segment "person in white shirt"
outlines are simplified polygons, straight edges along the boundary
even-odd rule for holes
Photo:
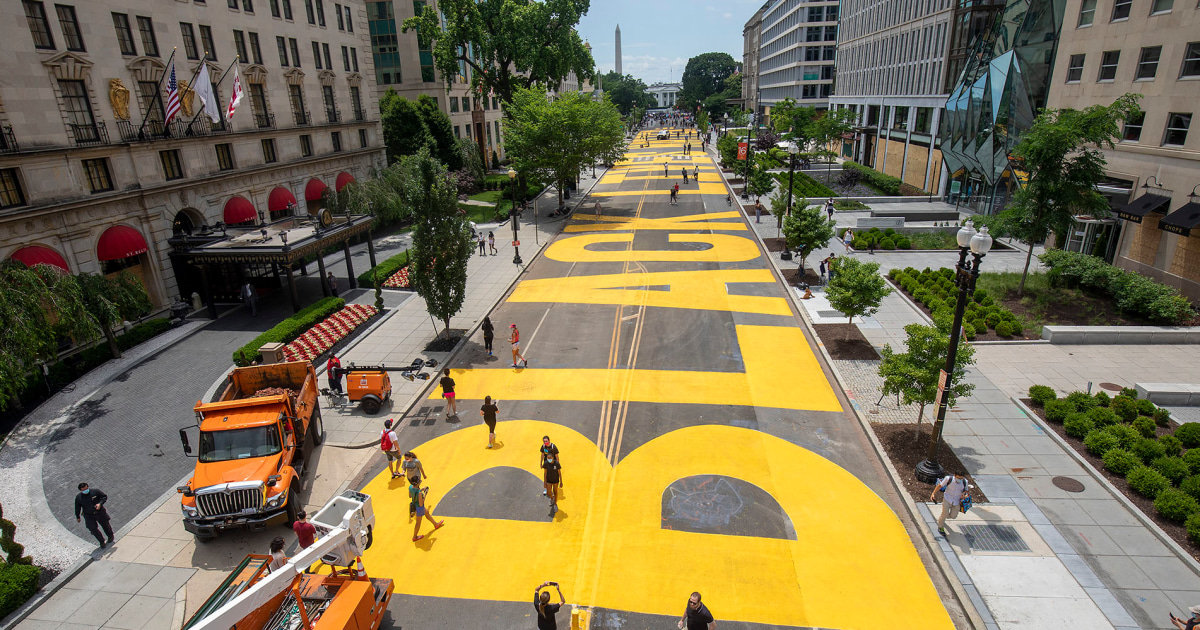
[[[934,503],[937,492],[943,492],[942,507],[940,515],[937,520],[939,534],[945,535],[945,521],[948,517],[952,519],[956,518],[960,509],[963,497],[967,495],[969,486],[967,481],[961,472],[956,472],[952,475],[947,476],[938,481],[930,495],[930,501]]]
[[[286,565],[288,559],[283,550],[286,541],[281,537],[275,537],[270,544],[270,553],[271,559],[269,563],[269,570],[273,572],[281,568]]]

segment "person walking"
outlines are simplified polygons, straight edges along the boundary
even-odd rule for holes
[[[258,313],[258,301],[257,292],[251,283],[248,280],[243,286],[241,290],[241,295],[245,303],[251,311],[253,317],[257,317]]]
[[[846,254],[847,253],[853,253],[854,251],[852,245],[854,239],[854,235],[851,229],[847,229],[843,234],[842,238]]]
[[[762,204],[760,199],[756,199],[755,204],[755,217],[756,223],[760,223],[760,217],[764,208]]]
[[[339,358],[335,355],[331,355],[327,361],[326,368],[329,389],[340,394],[343,392],[341,381],[342,375],[340,369],[342,364]]]
[[[108,498],[105,493],[97,489],[91,489],[85,481],[78,485],[79,492],[75,498],[75,515],[78,524],[82,515],[86,528],[97,540],[102,550],[114,542],[114,535],[111,525],[110,518],[105,507]],[[107,540],[101,534],[102,529]]]
[[[668,178],[669,176],[668,167],[668,163],[664,161],[663,165],[664,169],[664,178]]]
[[[540,465],[544,472],[544,487],[543,496],[549,497],[552,517],[557,511],[558,491],[562,484],[561,473],[561,465],[558,447],[553,444],[548,436],[544,436],[542,445],[539,451]]]
[[[443,369],[443,376],[440,380],[440,384],[443,390],[443,398],[447,401],[446,412],[446,418],[457,416],[455,394],[455,382],[450,375],[450,370],[448,367]]]
[[[417,493],[417,502],[415,508],[415,517],[416,519],[414,528],[413,543],[422,540],[426,536],[419,534],[423,518],[427,516],[434,525],[433,532],[445,525],[444,520],[439,521],[435,520],[432,507],[427,507],[426,502],[429,487],[419,489]]]
[[[269,550],[271,559],[268,566],[270,572],[274,572],[282,568],[287,564],[288,558],[283,551],[285,543],[284,538],[276,536],[270,543]]]
[[[689,176],[688,171],[686,167],[681,168],[685,186],[688,182],[688,178]]]
[[[402,466],[406,480],[409,482],[409,492],[410,504],[409,508],[410,518],[414,516],[417,503],[417,494],[422,480],[427,478],[420,461],[412,450],[404,453],[404,460]]]
[[[1192,615],[1186,619],[1177,617],[1173,613],[1169,613],[1172,624],[1179,630],[1194,630],[1200,627],[1200,605],[1189,606],[1189,611]]]
[[[512,351],[513,359],[512,367],[518,367],[517,362],[518,358],[522,361],[523,367],[527,367],[527,360],[520,351],[520,333],[515,323],[510,324],[510,342]]]
[[[398,442],[398,437],[393,428],[393,419],[387,419],[384,423],[384,429],[381,434],[380,443],[380,447],[387,459],[388,465],[392,478],[396,478],[401,476],[401,461]]]
[[[833,218],[835,208],[833,198],[828,198],[824,208],[830,220]]]
[[[316,537],[316,529],[314,525],[307,520],[307,514],[305,510],[300,510],[297,514],[298,519],[293,525],[293,531],[296,533],[299,546],[302,550],[306,549],[315,543]]]
[[[826,263],[823,259],[819,265],[819,270],[820,282],[823,286],[826,282]]]
[[[938,532],[944,536],[946,535],[945,526],[946,518],[955,519],[959,512],[963,497],[967,495],[969,490],[969,484],[961,472],[956,471],[951,475],[947,476],[938,481],[930,495],[930,502],[934,502],[936,493],[941,491],[943,495],[941,511],[937,520]]]
[[[484,404],[482,405],[480,413],[489,430],[489,440],[486,448],[491,449],[495,447],[496,428],[498,407],[490,396],[485,396]]]
[[[339,295],[337,282],[332,272],[328,272],[327,277],[327,281],[331,292],[333,297],[337,297]]]
[[[479,251],[479,256],[486,256],[486,242],[484,237],[481,232],[477,237],[477,243]]]
[[[491,255],[497,255],[498,251],[495,245],[495,237],[493,232],[489,230],[488,237],[488,245]]]
[[[831,252],[829,256],[821,262],[824,265],[828,272],[829,281],[833,281],[835,274],[836,253]]]
[[[686,630],[715,630],[716,626],[714,618],[707,608],[701,601],[701,594],[698,592],[693,592],[690,596],[684,613],[676,626],[682,630],[686,627]]]
[[[693,170],[693,179],[698,183],[699,168],[698,165],[694,165]]]
[[[602,208],[601,203],[602,202],[598,201],[595,203],[594,210],[595,208],[595,213],[597,217],[602,216]]]
[[[558,583],[548,581],[543,583],[535,590],[534,603],[538,615],[537,624],[537,630],[557,630],[555,615],[565,603],[565,598]],[[557,592],[560,600],[559,604],[550,604],[550,591],[544,590],[549,586],[553,586]]]
[[[677,205],[677,198],[678,186],[677,184],[670,189],[670,205]]]
[[[487,352],[488,356],[493,356],[494,327],[490,320],[490,316],[485,316],[481,326],[484,336],[485,349]]]

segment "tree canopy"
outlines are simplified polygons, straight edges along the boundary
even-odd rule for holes
[[[852,257],[838,258],[834,263],[836,273],[832,274],[826,289],[826,294],[831,306],[848,317],[849,323],[853,323],[853,318],[873,315],[878,309],[884,297],[889,295],[894,291],[879,273],[879,263],[865,263]]]
[[[555,88],[573,71],[580,81],[594,79],[594,60],[576,31],[577,24],[590,7],[590,0],[439,0],[437,10],[427,5],[419,15],[404,20],[402,31],[417,30],[422,40],[430,45],[436,67],[443,77],[451,80],[468,75],[472,91],[479,95],[493,94],[505,103],[512,103],[516,90],[536,87]]]
[[[727,89],[726,80],[737,72],[738,65],[729,53],[719,52],[708,52],[689,58],[682,77],[682,86],[678,99],[682,106],[689,111],[694,111],[696,107],[703,104],[713,118],[725,113],[723,109],[719,112],[712,111],[707,100],[712,96],[724,93]],[[740,96],[740,78],[737,91]],[[723,99],[720,100],[723,108]]]
[[[926,406],[937,402],[937,388],[941,370],[944,368],[949,347],[949,335],[937,327],[914,323],[904,327],[907,337],[905,342],[906,352],[898,353],[888,344],[884,346],[878,372],[884,380],[882,393],[886,395],[898,394],[905,405],[920,404],[916,433],[919,437],[920,423]],[[974,347],[960,340],[953,373],[949,377],[947,385],[949,406],[953,406],[957,398],[970,396],[975,386],[965,381],[965,368],[974,363]]]
[[[646,92],[647,86],[643,81],[630,75],[619,75],[614,70],[603,75],[601,86],[605,94],[608,95],[623,116],[628,116],[636,109],[656,108],[656,101],[654,97]],[[635,122],[640,122],[639,116]]]
[[[836,221],[829,218],[820,206],[808,206],[806,197],[795,199],[793,213],[783,221],[783,232],[785,236],[787,246],[792,249],[798,249],[801,253],[801,266],[803,267],[808,255],[818,248],[822,247],[834,237],[836,228]],[[786,194],[780,194],[777,198],[786,198]]]
[[[428,147],[435,157],[451,170],[457,170],[463,166],[463,159],[452,131],[453,127],[448,116],[440,110],[435,99],[427,95],[421,94],[417,101],[411,101],[399,95],[390,87],[380,100],[381,118],[389,163],[397,161],[400,157],[415,154],[423,147]]]

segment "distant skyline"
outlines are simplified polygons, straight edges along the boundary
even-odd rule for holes
[[[620,24],[622,35],[623,73],[643,80],[647,85],[657,82],[680,81],[688,59],[706,52],[727,52],[740,64],[742,59],[742,28],[764,0],[702,0],[698,2],[678,0],[592,0],[589,12],[581,20],[578,28],[580,35],[590,43],[598,72],[603,74],[614,70],[615,58],[614,43],[616,26]]]

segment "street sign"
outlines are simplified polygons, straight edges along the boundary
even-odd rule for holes
[[[518,240],[514,240],[513,239],[512,244],[514,247],[518,247],[520,245],[520,241]]]

